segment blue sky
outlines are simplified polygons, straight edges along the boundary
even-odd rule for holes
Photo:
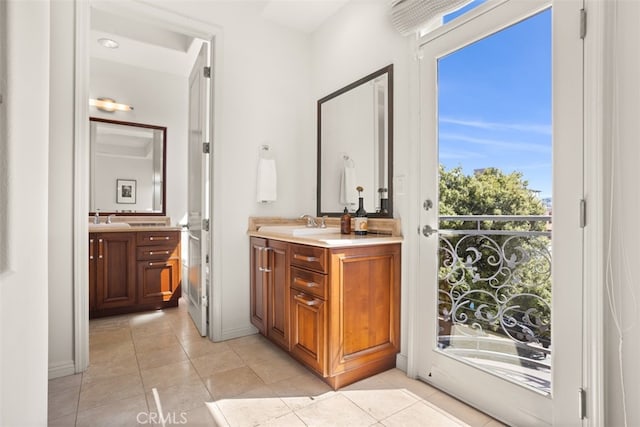
[[[541,197],[551,197],[551,11],[547,10],[524,21],[440,59],[438,67],[439,139],[439,161],[448,169],[461,166],[466,174],[472,174],[474,169],[496,167],[507,173],[519,171],[529,183],[529,189],[540,191]]]

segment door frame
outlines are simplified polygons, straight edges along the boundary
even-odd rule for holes
[[[604,155],[603,129],[604,125],[604,92],[603,88],[604,68],[602,61],[605,51],[606,13],[604,4],[598,0],[574,0],[564,1],[552,0],[552,7],[557,11],[562,4],[580,2],[588,13],[588,29],[583,48],[583,151],[584,197],[586,201],[587,224],[583,231],[584,241],[583,264],[583,314],[582,386],[586,391],[586,418],[582,421],[585,426],[604,426],[604,317],[603,293],[604,273],[604,166],[602,162]],[[412,132],[412,150],[414,154],[410,167],[411,174],[410,191],[414,208],[408,216],[409,230],[416,230],[406,237],[407,255],[411,260],[405,291],[409,297],[407,324],[403,330],[407,331],[407,376],[417,379],[420,365],[418,356],[424,343],[419,333],[422,327],[421,307],[415,302],[421,292],[419,282],[419,251],[422,198],[420,191],[420,136],[419,132],[420,120],[414,117],[415,126]],[[409,100],[418,115],[421,110],[419,91],[415,90]],[[419,88],[419,61],[415,61],[410,83]],[[411,51],[418,60],[420,56],[420,38],[411,41]],[[558,19],[570,22],[575,27],[580,17],[563,13]],[[507,0],[496,0],[493,5],[500,4]],[[578,389],[574,396],[578,399]],[[576,40],[580,35],[576,31]]]
[[[89,312],[88,289],[88,238],[89,166],[89,61],[90,7],[106,7],[111,11],[117,7],[118,12],[136,16],[160,26],[209,41],[212,73],[209,98],[209,133],[212,145],[209,174],[211,182],[209,189],[210,208],[209,217],[213,219],[210,233],[212,237],[220,227],[217,198],[220,192],[218,143],[221,135],[220,109],[213,107],[221,105],[223,42],[223,29],[217,25],[196,20],[158,6],[136,1],[130,1],[107,5],[76,0],[75,5],[75,79],[74,116],[73,215],[73,292],[74,314],[73,322],[74,348],[74,367],[76,374],[85,371],[89,365]],[[218,239],[211,238],[209,248],[211,262],[209,288],[209,339],[220,340],[222,335],[221,314],[221,277],[220,272],[221,260]]]

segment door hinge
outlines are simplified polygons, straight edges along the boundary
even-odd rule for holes
[[[210,143],[208,142],[203,142],[203,153],[205,154],[209,154],[210,152]]]
[[[205,257],[205,263],[208,264],[209,262],[209,255],[208,253]]]
[[[587,30],[587,13],[585,9],[584,8],[580,10],[580,37],[581,39],[585,39]]]
[[[207,295],[202,295],[201,300],[203,308],[204,307],[208,307],[208,299]]]
[[[587,204],[585,199],[581,199],[580,202],[580,228],[585,228],[587,223],[586,213],[587,211]]]
[[[202,229],[205,231],[209,231],[210,224],[210,220],[208,219],[203,219],[202,222]]]
[[[586,406],[587,406],[586,392],[583,388],[579,388],[578,390],[579,408],[579,418],[584,420],[587,416]]]
[[[205,66],[203,69],[203,76],[206,78],[210,78],[211,76],[211,67],[209,66]]]

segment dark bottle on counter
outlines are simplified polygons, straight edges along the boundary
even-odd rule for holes
[[[342,214],[340,224],[341,230],[341,234],[350,234],[351,232],[351,217],[348,211],[347,206],[346,208],[345,206],[343,216]]]
[[[368,223],[366,210],[364,209],[363,202],[363,198],[360,193],[363,191],[362,187],[357,187],[357,191],[359,192],[359,206],[356,212],[356,215],[354,223],[355,229],[354,233],[357,235],[367,235]]]

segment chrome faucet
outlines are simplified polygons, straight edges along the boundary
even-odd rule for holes
[[[112,222],[112,216],[114,215],[108,215],[106,220],[106,224],[111,224]]]
[[[307,222],[306,226],[310,228],[314,227],[318,227],[318,223],[317,225],[315,218],[312,216],[307,214],[299,216],[299,219],[305,219],[308,221]]]
[[[99,209],[96,209],[94,216],[93,222],[94,224],[98,224],[100,223],[99,214]]]

